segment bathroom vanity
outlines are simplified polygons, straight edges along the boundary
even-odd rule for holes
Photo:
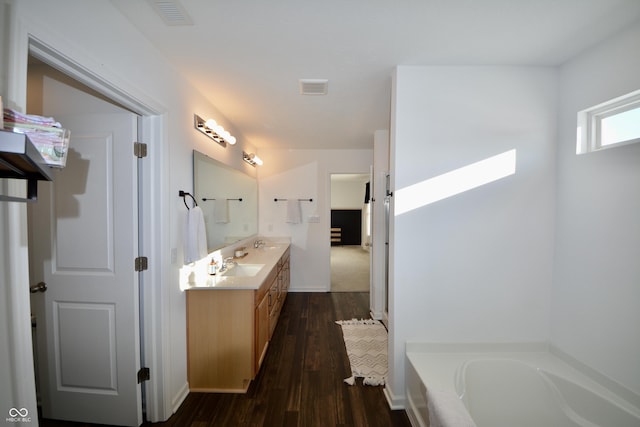
[[[290,250],[288,244],[275,244],[251,249],[245,257],[235,259],[227,270],[190,285],[186,291],[187,317],[188,376],[190,390],[196,392],[246,392],[250,383],[258,373],[277,323],[290,283]]]

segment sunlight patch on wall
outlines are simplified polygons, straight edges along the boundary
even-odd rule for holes
[[[467,191],[514,174],[516,169],[516,149],[505,152],[420,182],[401,189],[395,192],[395,217],[410,211]]]

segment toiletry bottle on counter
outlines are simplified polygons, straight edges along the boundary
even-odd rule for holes
[[[208,266],[208,274],[211,275],[216,275],[217,268],[217,264],[213,257]]]

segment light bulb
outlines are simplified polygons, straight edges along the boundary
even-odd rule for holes
[[[217,122],[213,119],[209,119],[205,122],[205,126],[213,131],[216,126],[217,126]]]
[[[262,165],[263,163],[263,161],[256,155],[252,153],[250,156],[251,160],[252,160],[258,165]]]

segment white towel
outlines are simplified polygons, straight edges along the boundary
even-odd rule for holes
[[[217,223],[229,223],[229,217],[228,200],[224,199],[216,199],[214,202],[214,221]]]
[[[288,223],[297,224],[301,222],[301,210],[300,201],[297,199],[287,199],[287,213],[286,222]]]
[[[442,391],[434,391],[428,390],[427,393],[429,420],[430,427],[447,427],[451,426],[462,427],[477,427],[471,418],[464,405],[455,393]]]
[[[196,261],[206,256],[207,254],[207,241],[205,225],[203,212],[200,207],[196,206],[187,211],[185,223],[184,242],[184,264],[188,264]]]

